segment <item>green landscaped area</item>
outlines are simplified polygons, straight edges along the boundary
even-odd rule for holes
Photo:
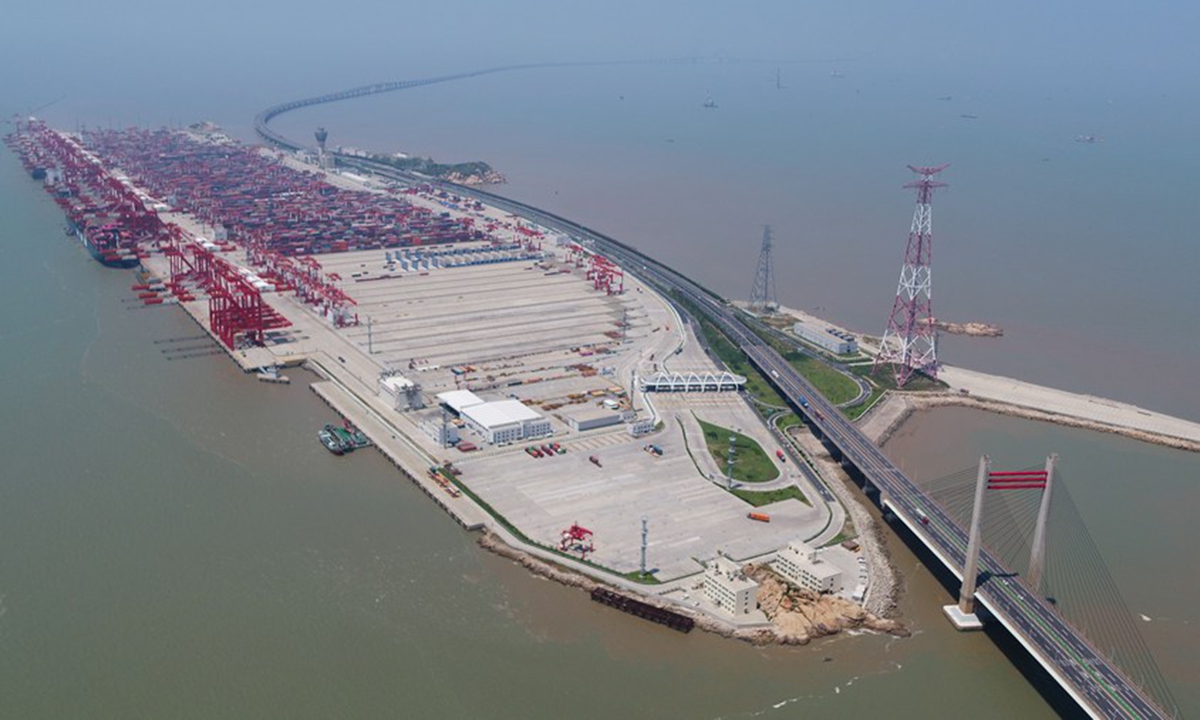
[[[729,492],[755,507],[759,507],[791,498],[796,499],[811,506],[811,502],[806,497],[800,489],[794,486],[790,486],[783,488],[766,491],[757,491],[742,489],[734,489]]]
[[[868,411],[879,399],[883,395],[885,391],[881,388],[871,383],[871,392],[867,399],[862,403],[852,407],[845,408],[843,412],[847,419],[852,421],[856,420]]]
[[[786,403],[764,376],[755,369],[741,350],[734,345],[691,303],[673,292],[673,297],[693,314],[699,324],[701,335],[713,352],[733,372],[747,377],[746,392],[759,402],[750,404],[764,416],[770,414],[763,406],[785,407]],[[779,351],[787,361],[834,405],[854,399],[858,394],[858,387],[854,381],[816,357],[805,353],[766,332],[761,327],[754,331]],[[872,364],[862,364],[847,367],[851,373],[864,378],[872,390],[862,404],[842,409],[843,414],[850,420],[856,420],[874,405],[887,390],[895,388],[894,378],[890,368],[879,368],[878,372],[872,372]],[[944,389],[946,385],[918,373],[905,387],[905,391],[923,391]]]
[[[444,178],[452,174],[458,174],[464,176],[477,175],[483,177],[493,172],[493,168],[487,163],[482,161],[477,161],[449,164],[437,163],[430,158],[412,157],[398,157],[386,155],[372,155],[369,159],[374,162],[383,163],[404,171],[414,171],[435,177]]]
[[[786,342],[759,327],[749,324],[750,329],[780,353],[789,364],[832,404],[837,405],[851,400],[859,395],[858,385],[850,378],[814,355],[798,350],[798,342]]]
[[[746,483],[759,483],[776,479],[780,474],[773,460],[756,441],[735,431],[706,422],[697,418],[704,434],[708,450],[720,468],[726,468],[729,448],[729,437],[734,437],[735,458],[733,468],[733,480]]]
[[[792,349],[784,352],[784,358],[832,404],[837,405],[851,400],[858,396],[859,390],[855,382],[834,368],[814,357]]]
[[[785,432],[785,434],[788,429],[803,424],[799,416],[792,412],[787,412],[778,417],[777,415],[776,425],[780,431]]]
[[[877,369],[871,364],[852,366],[850,369],[853,373],[868,380],[881,389],[886,390],[896,390],[893,366],[889,365],[882,366]],[[948,389],[946,384],[919,373],[914,373],[902,390],[906,392],[938,391]]]
[[[650,585],[661,584],[661,581],[656,578],[652,572],[641,573],[640,571],[632,571],[622,575],[627,579],[640,583]]]

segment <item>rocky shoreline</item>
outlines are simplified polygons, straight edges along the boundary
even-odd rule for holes
[[[971,322],[961,323],[944,321],[939,319],[933,319],[933,323],[935,327],[942,331],[952,334],[980,337],[1001,337],[1005,333],[1000,326],[981,322]]]
[[[750,564],[744,568],[746,575],[759,583],[759,607],[776,627],[777,641],[784,644],[806,644],[814,639],[836,634],[844,630],[861,629],[890,634],[901,637],[910,636],[908,630],[897,620],[878,617],[852,602],[840,597],[793,588],[765,564]]]
[[[440,179],[460,185],[473,186],[495,184],[503,184],[507,183],[507,178],[500,173],[491,169],[489,169],[481,173],[475,173],[465,174],[457,171],[453,171],[441,176]]]
[[[857,532],[856,538],[862,546],[867,561],[870,584],[863,605],[864,609],[878,617],[892,617],[896,611],[896,604],[901,588],[902,579],[892,565],[882,529],[869,512],[862,497],[852,485],[852,481],[839,462],[834,460],[820,441],[800,425],[789,429],[789,434],[793,437],[821,475],[828,481],[828,486],[841,502],[848,516],[847,526]]]
[[[774,624],[770,627],[738,628],[692,608],[667,601],[658,596],[636,593],[639,600],[692,618],[700,630],[758,645],[803,645],[815,639],[839,633],[844,630],[859,629],[907,637],[910,633],[898,621],[880,617],[847,600],[788,588],[769,568],[753,564],[746,567],[747,573],[756,578],[764,578],[759,600],[764,611]],[[578,588],[588,592],[605,585],[583,574],[541,559],[508,544],[495,533],[485,530],[477,544],[499,556],[512,560],[531,572],[569,587]],[[635,594],[623,588],[616,588],[620,593]]]

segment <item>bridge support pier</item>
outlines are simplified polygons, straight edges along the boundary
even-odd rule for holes
[[[978,631],[983,629],[983,622],[977,613],[963,613],[957,604],[943,606],[943,611],[955,628],[956,630],[964,632],[971,631]]]
[[[943,606],[943,611],[959,631],[982,630],[982,622],[976,613],[974,597],[978,571],[978,561],[981,542],[981,523],[990,467],[990,458],[984,454],[980,460],[970,529],[958,605]]]

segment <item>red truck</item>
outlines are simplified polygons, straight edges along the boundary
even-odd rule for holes
[[[776,454],[778,459],[782,462],[786,462],[786,457],[784,453],[781,449],[777,449]]]

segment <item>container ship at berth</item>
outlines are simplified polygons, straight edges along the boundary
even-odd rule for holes
[[[277,153],[241,144],[207,128],[94,130],[72,133],[56,130],[34,118],[20,118],[5,139],[34,181],[41,185],[65,213],[68,230],[103,265],[115,267],[152,266],[130,288],[145,305],[187,303],[195,314],[207,303],[207,328],[228,351],[266,345],[273,333],[292,324],[263,297],[288,292],[336,327],[359,324],[355,301],[342,290],[340,275],[324,272],[316,255],[387,248],[388,262],[393,248],[413,248],[412,269],[438,267],[446,257],[457,263],[462,248],[435,248],[469,241],[480,244],[471,253],[512,252],[540,259],[542,233],[517,224],[512,239],[497,234],[510,226],[479,213],[452,215],[463,199],[440,190],[433,207],[409,197],[435,192],[432,187],[387,187],[382,193],[341,187],[327,182],[325,173],[298,167]],[[176,216],[214,227],[212,241],[171,220]],[[344,443],[340,431],[328,433],[338,449],[362,447],[366,439],[353,433]],[[409,260],[396,252],[402,271],[409,271]]]
[[[105,172],[96,158],[74,137],[52,131],[39,121],[29,119],[18,123],[18,132],[6,137],[6,142],[18,155],[31,178],[40,182],[64,212],[67,220],[67,235],[75,237],[97,261],[108,267],[131,268],[138,266],[147,255],[140,247],[160,238],[162,226],[149,198],[142,197],[130,186]]]
[[[99,225],[86,224],[82,227],[69,218],[67,234],[75,236],[98,262],[108,267],[129,268],[137,267],[142,259],[137,255],[136,245],[130,245],[128,233],[123,232],[120,226],[115,223]]]

